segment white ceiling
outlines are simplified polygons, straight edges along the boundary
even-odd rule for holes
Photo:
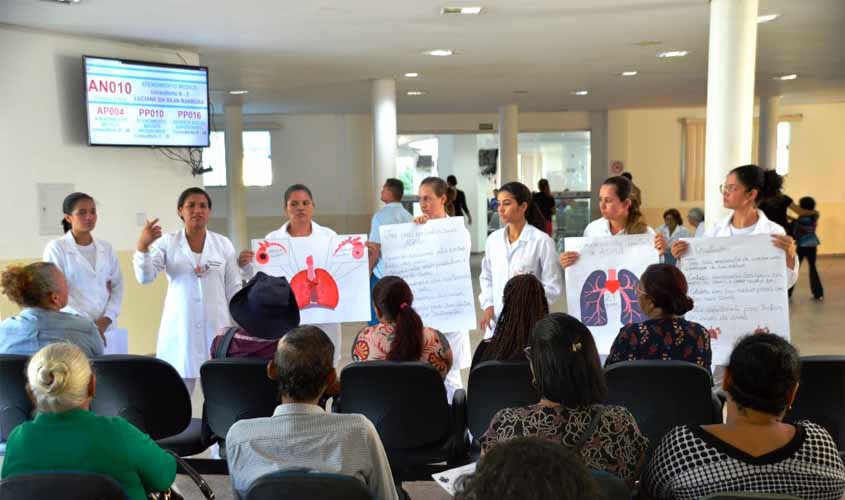
[[[456,1],[408,0],[232,0],[85,0],[70,6],[39,0],[0,0],[0,23],[198,50],[202,64],[209,66],[212,90],[249,89],[244,101],[246,113],[319,112],[368,112],[371,78],[398,77],[399,112],[493,112],[501,103],[516,102],[523,111],[589,110],[626,107],[704,105],[706,96],[709,2],[705,0],[501,0]],[[758,27],[757,92],[778,93],[788,102],[824,102],[845,99],[845,0],[760,0],[760,13],[780,13],[782,18]],[[440,6],[482,4],[487,11],[481,16],[440,16]],[[687,58],[667,60],[654,57],[658,51],[675,49],[692,50]],[[443,59],[420,54],[423,50],[450,47],[460,54]],[[796,81],[774,82],[772,74],[799,73]],[[407,97],[403,92],[413,89],[427,90],[427,96]],[[641,74],[625,79],[617,73],[634,68]],[[589,97],[572,96],[571,90],[590,89]],[[661,40],[660,46],[637,46],[643,40]],[[419,71],[421,78],[405,79],[402,72]],[[223,92],[212,94],[219,106]]]

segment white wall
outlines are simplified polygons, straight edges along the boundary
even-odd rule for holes
[[[0,26],[0,153],[0,172],[3,180],[0,188],[4,217],[2,245],[0,249],[0,260],[39,257],[47,241],[57,236],[39,236],[36,183],[72,183],[77,191],[89,192],[97,201],[100,216],[95,236],[110,241],[117,250],[133,249],[140,228],[136,224],[136,213],[145,212],[151,216],[161,217],[166,230],[174,230],[178,225],[175,207],[178,194],[187,186],[202,182],[192,177],[187,166],[166,159],[157,152],[146,148],[89,147],[87,141],[82,54],[164,62],[198,64],[198,55],[182,51],[183,62],[173,50],[161,50],[120,43],[22,30]],[[62,213],[50,214],[58,231]]]

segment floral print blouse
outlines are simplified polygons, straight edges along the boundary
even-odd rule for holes
[[[604,366],[619,362],[637,360],[668,360],[687,361],[703,367],[709,370],[711,366],[711,349],[709,333],[702,325],[679,318],[659,318],[623,326],[613,344]]]
[[[379,324],[362,329],[357,335],[353,343],[352,354],[353,361],[386,360],[394,337],[394,325]],[[423,333],[423,348],[419,361],[428,363],[435,367],[443,379],[451,368],[453,361],[453,355],[447,339],[442,333],[437,330],[424,326]]]
[[[626,480],[630,485],[636,480],[649,442],[641,433],[633,416],[628,410],[620,406],[598,405],[570,408],[559,406],[550,406],[538,403],[527,407],[507,408],[496,413],[484,435],[479,440],[483,453],[500,442],[515,438],[536,436],[560,443],[569,448],[574,448],[590,425],[598,408],[602,409],[599,423],[592,435],[580,449],[580,454],[586,466],[591,469],[602,470]]]

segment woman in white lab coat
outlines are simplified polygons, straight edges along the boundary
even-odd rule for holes
[[[615,176],[606,179],[600,187],[599,198],[599,205],[602,217],[593,221],[585,227],[583,234],[584,237],[648,234],[653,236],[655,249],[662,255],[667,247],[665,240],[643,221],[639,198],[633,195],[633,183],[623,176]],[[564,269],[574,264],[579,257],[579,253],[574,251],[566,251],[560,254],[560,264]]]
[[[180,195],[177,205],[180,218],[184,221],[184,227],[176,232],[163,235],[156,219],[147,222],[141,234],[133,260],[135,274],[139,283],[148,284],[154,281],[158,274],[164,271],[169,282],[157,342],[157,357],[170,363],[181,375],[192,394],[202,364],[209,359],[212,340],[221,328],[232,324],[228,309],[229,300],[242,287],[235,249],[229,239],[206,228],[211,211],[211,199],[204,190],[194,187],[186,190]]]
[[[106,331],[115,327],[121,310],[123,294],[123,279],[117,258],[111,246],[108,242],[94,238],[92,234],[97,222],[97,211],[94,199],[85,193],[75,192],[67,196],[63,202],[64,217],[61,222],[65,232],[65,237],[49,242],[45,248],[42,261],[54,263],[66,277],[69,291],[68,305],[63,311],[76,313],[93,321],[96,325],[104,341]]]
[[[485,339],[492,337],[498,315],[502,311],[504,289],[508,280],[518,274],[532,274],[541,282],[549,305],[555,302],[562,293],[562,274],[554,241],[545,231],[546,220],[533,201],[532,195],[527,186],[518,182],[509,182],[500,188],[497,195],[499,216],[505,226],[488,236],[481,268],[479,302],[484,313],[478,327],[485,332]]]
[[[312,220],[315,206],[311,190],[303,184],[293,184],[284,192],[284,210],[289,219],[278,229],[267,234],[264,239],[278,239],[319,237],[330,238],[338,235],[335,231],[327,227],[321,226]],[[326,333],[332,341],[335,347],[334,358],[334,366],[338,365],[341,358],[341,323],[327,323],[325,324],[314,324]],[[251,264],[254,254],[251,250],[244,250],[239,254],[238,263],[247,275],[251,277],[253,273]]]
[[[421,183],[419,189],[419,202],[422,215],[414,219],[415,223],[421,224],[433,219],[438,219],[448,217],[446,210],[448,183],[439,177],[427,177]],[[472,355],[468,330],[442,332],[448,341],[453,352],[453,363],[444,381],[447,392],[447,397],[450,402],[455,391],[463,387],[460,370],[471,366]],[[469,248],[470,235],[468,230],[464,230],[467,244]]]

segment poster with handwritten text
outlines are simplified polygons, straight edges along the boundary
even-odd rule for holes
[[[608,354],[613,343],[623,325],[642,322],[647,318],[640,308],[637,299],[637,287],[640,277],[648,265],[659,262],[659,256],[653,245],[653,235],[644,234],[612,236],[564,238],[566,251],[576,251],[580,255],[575,264],[565,269],[565,280],[568,313],[581,321],[590,329],[600,354]]]
[[[470,257],[471,239],[461,216],[441,219],[430,220],[424,224],[411,223],[380,226],[381,254],[385,275],[399,276],[407,282],[414,295],[413,306],[422,318],[424,325],[446,332],[476,329],[476,311],[470,269]]]
[[[694,300],[694,309],[685,315],[687,320],[697,322],[709,329],[719,329],[718,338],[711,340],[712,365],[727,365],[733,346],[738,338],[761,328],[789,339],[789,313],[785,259],[784,252],[772,244],[770,235],[755,235],[730,237],[685,239],[690,248],[679,262],[679,267],[685,274],[689,288],[689,296]]]

